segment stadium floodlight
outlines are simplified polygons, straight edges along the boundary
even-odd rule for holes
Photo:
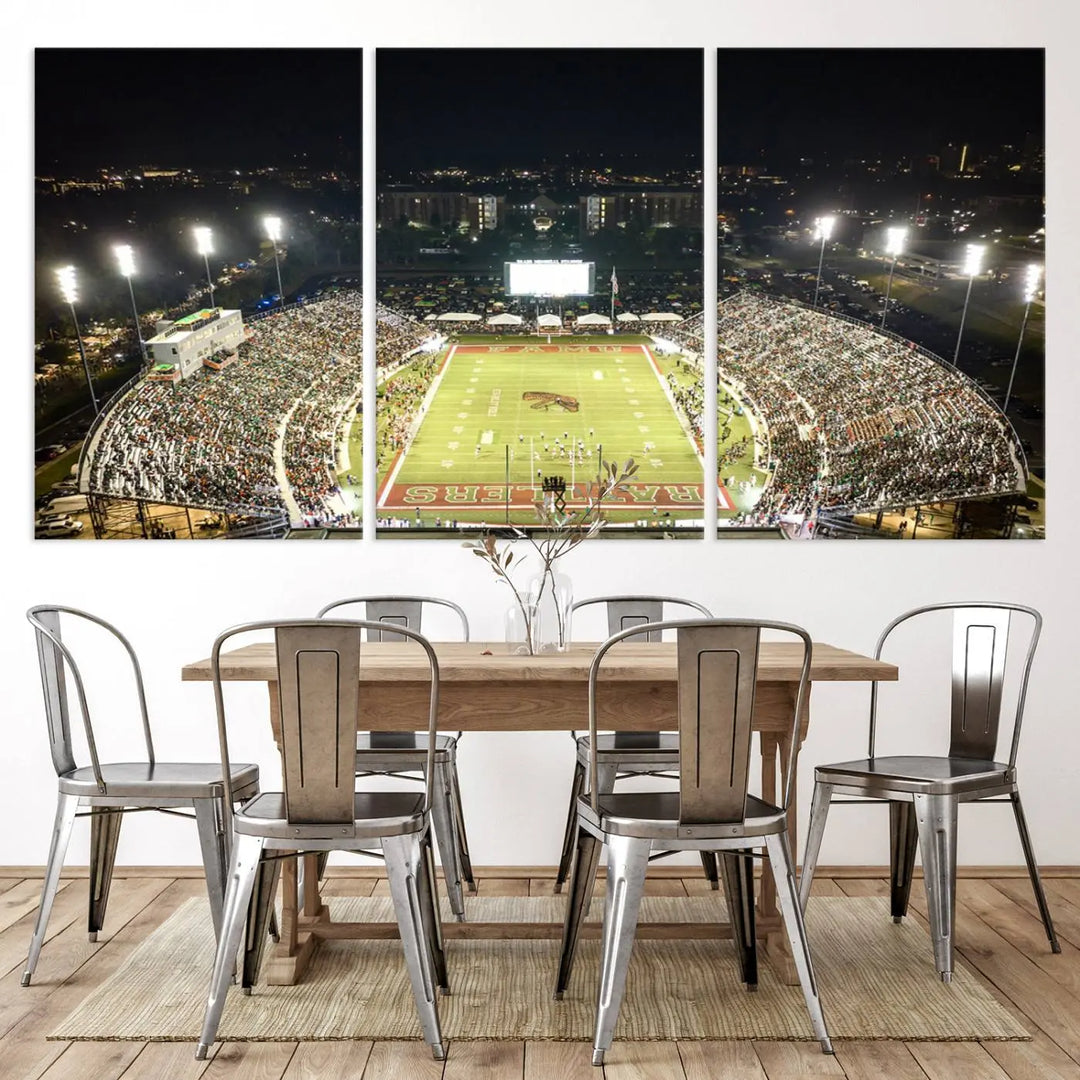
[[[968,285],[956,346],[954,351],[953,366],[956,367],[960,350],[964,326],[974,278],[982,272],[982,262],[985,251],[985,245],[973,244],[966,245],[965,259],[963,265],[963,274],[968,277]]]
[[[117,258],[121,275],[127,279],[134,317],[134,323],[142,361],[147,362],[147,352],[142,333],[131,280],[135,272],[135,264],[133,250],[130,245],[115,245],[113,250]]]
[[[94,389],[88,362],[74,306],[77,299],[76,271],[74,266],[70,265],[57,269],[56,273],[62,297],[69,306],[77,340],[79,353],[82,361],[95,417],[101,412]]]
[[[889,227],[886,232],[886,253],[892,257],[884,306],[882,314],[881,328],[884,329],[890,300],[893,277],[898,256],[903,250],[908,231],[906,227]]]
[[[279,304],[284,310],[284,295],[282,287],[277,241],[281,238],[282,226],[281,218],[276,216],[268,216],[264,218],[264,227],[272,244],[273,248],[278,287]]]
[[[1025,275],[1023,296],[1025,307],[1018,341],[1002,411],[1006,414],[1011,398],[1016,371],[1030,311],[1031,305],[1037,294],[1043,271],[1042,266],[1033,262],[1027,268]]]
[[[210,305],[212,309],[215,305],[214,298],[214,286],[208,260],[209,254],[213,253],[212,238],[212,230],[206,226],[199,226],[194,229],[197,251],[203,256],[207,277],[210,295]]]
[[[58,269],[56,273],[63,298],[66,304],[73,305],[77,300],[76,272],[75,267],[71,265]]]
[[[816,275],[813,308],[817,307],[823,264],[825,245],[831,236],[836,219],[832,216],[824,216],[818,218],[816,222],[816,237],[820,237],[821,243],[818,271]]]

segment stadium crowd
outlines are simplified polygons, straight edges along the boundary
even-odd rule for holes
[[[306,523],[324,524],[346,518],[336,478],[336,451],[343,423],[352,416],[362,381],[362,316],[360,292],[339,290],[325,298],[251,323],[249,338],[238,347],[238,361],[217,374],[204,370],[176,385],[144,380],[111,409],[88,458],[91,491],[179,504],[266,511],[288,508],[278,479],[282,476]],[[378,366],[389,368],[428,336],[422,326],[379,308]]]
[[[532,297],[506,295],[502,276],[471,274],[467,277],[437,274],[386,277],[377,282],[380,303],[424,321],[453,311],[480,315],[482,320],[468,327],[469,333],[536,333],[536,315],[548,312],[562,315],[570,328],[570,318],[594,312],[607,316],[611,313],[609,273],[597,267],[596,292],[592,297],[568,298],[561,305],[555,301],[540,301],[539,308]],[[619,273],[615,315],[629,311],[640,315],[658,311],[689,315],[701,310],[703,296],[700,272],[673,270]],[[484,320],[500,313],[516,314],[525,320],[521,327],[486,327]],[[637,323],[628,323],[627,330],[639,334],[643,329]],[[581,332],[597,332],[595,327],[581,327]]]
[[[1019,490],[1023,473],[1004,419],[966,377],[906,343],[877,333],[872,328],[744,290],[720,304],[718,333],[720,377],[744,393],[767,425],[770,442],[769,465],[772,476],[754,510],[754,521],[770,521],[784,515],[811,515],[820,507],[852,513]],[[670,335],[695,350],[703,344],[699,319],[677,327]]]

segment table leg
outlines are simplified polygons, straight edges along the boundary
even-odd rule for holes
[[[329,920],[329,910],[322,904],[318,889],[317,868],[318,854],[303,855],[305,863],[303,897],[299,895],[298,858],[283,858],[280,879],[280,891],[282,906],[279,942],[272,949],[265,964],[266,980],[269,985],[292,985],[299,981],[318,944],[318,938],[310,929],[312,922],[323,923]],[[277,681],[268,682],[271,729],[280,752],[281,744],[280,700]]]

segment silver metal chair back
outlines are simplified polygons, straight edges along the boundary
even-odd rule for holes
[[[572,612],[598,604],[606,605],[608,637],[630,628],[663,621],[665,605],[679,605],[693,609],[706,618],[712,618],[711,611],[698,602],[678,597],[643,595],[615,595],[583,599],[574,603],[571,608]],[[650,631],[645,634],[646,641],[660,641],[660,632]]]
[[[458,918],[464,918],[464,901],[461,882],[465,880],[475,892],[475,881],[469,856],[455,755],[456,744],[463,734],[459,731],[454,737],[444,736],[441,745],[436,748],[435,787],[428,786],[433,795],[433,818],[442,860],[447,871],[446,884],[451,906]],[[367,641],[391,641],[404,639],[399,627],[420,633],[425,609],[436,608],[443,609],[455,616],[460,626],[462,640],[469,641],[469,624],[464,610],[454,602],[436,597],[409,595],[352,596],[323,606],[318,615],[320,619],[333,612],[340,616],[343,610],[356,605],[378,629],[367,631]],[[373,730],[368,733],[363,745],[356,748],[356,775],[392,775],[402,779],[414,779],[418,742],[415,734],[410,732]]]
[[[716,824],[741,821],[745,815],[751,738],[751,724],[761,630],[781,631],[801,639],[803,656],[793,717],[782,808],[786,810],[790,799],[797,745],[795,736],[805,700],[812,659],[812,641],[806,631],[793,624],[753,620],[705,619],[669,621],[632,627],[608,638],[596,651],[589,673],[590,798],[593,809],[598,809],[597,764],[597,689],[603,659],[612,646],[634,635],[674,629],[678,637],[678,711],[680,746],[680,823],[687,825]]]
[[[58,777],[79,768],[71,733],[67,678],[69,671],[81,714],[90,762],[99,791],[106,791],[83,677],[75,658],[63,639],[61,628],[61,614],[80,619],[100,627],[122,644],[132,665],[141,719],[147,762],[154,763],[155,756],[141,669],[135,651],[124,635],[105,620],[83,610],[57,605],[38,605],[29,609],[26,616],[34,628],[41,675],[51,757]]]
[[[435,605],[453,611],[459,618],[464,642],[469,640],[469,623],[464,610],[454,602],[434,597],[405,595],[401,596],[382,595],[347,598],[335,601],[323,607],[318,614],[319,619],[333,611],[351,605],[364,605],[364,619],[381,624],[375,632],[369,631],[366,639],[370,641],[387,641],[399,636],[390,627],[402,626],[418,632],[422,631],[422,618],[424,605]]]
[[[1030,672],[1041,631],[1042,619],[1039,611],[1022,605],[988,602],[956,602],[924,606],[902,614],[889,624],[878,639],[874,657],[879,659],[893,631],[910,620],[930,612],[949,611],[953,613],[950,728],[949,757],[991,760],[996,756],[999,734],[1008,645],[1014,615],[1027,616],[1031,621],[1012,726],[1009,765],[1014,769]],[[872,683],[869,737],[869,758],[875,757],[877,726],[878,682]]]
[[[361,633],[380,634],[383,624],[368,620],[336,620],[318,619],[269,621],[244,624],[227,629],[216,639],[210,659],[226,788],[229,784],[229,757],[226,716],[220,666],[221,651],[227,642],[242,634],[272,629],[275,635],[280,701],[284,790],[287,820],[314,836],[325,832],[327,826],[352,826],[356,736],[363,705],[359,689]],[[394,633],[418,643],[427,655],[431,674],[424,810],[428,808],[432,783],[438,703],[438,661],[429,641],[416,631],[400,626]],[[231,807],[231,792],[226,790],[226,802]]]

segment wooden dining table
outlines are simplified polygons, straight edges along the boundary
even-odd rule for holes
[[[531,656],[510,654],[506,643],[433,642],[439,665],[440,690],[438,728],[445,731],[579,731],[588,727],[588,674],[596,644],[575,644],[566,652]],[[611,649],[600,670],[597,697],[598,729],[628,731],[677,730],[676,644],[627,641]],[[320,939],[397,936],[396,924],[333,922],[320,896],[314,855],[304,856],[303,890],[299,889],[296,859],[283,863],[281,936],[263,968],[268,982],[287,985],[298,981]],[[413,642],[367,642],[362,647],[359,673],[363,714],[375,730],[427,731],[430,687],[427,655]],[[775,804],[787,777],[796,696],[802,661],[801,644],[763,641],[760,648],[752,726],[759,732],[761,765],[760,797]],[[280,747],[280,712],[274,645],[269,642],[251,644],[221,655],[222,681],[262,682],[268,685],[270,725]],[[896,681],[899,671],[894,665],[824,643],[814,643],[810,682]],[[797,982],[780,921],[771,876],[764,874],[758,894],[757,931],[781,979]],[[561,936],[561,925],[548,923],[487,923],[471,921],[445,925],[446,938]],[[639,937],[715,937],[730,934],[730,927],[714,924],[651,924],[639,927]],[[183,666],[184,681],[211,681],[209,658]],[[795,763],[810,723],[810,695],[808,691],[795,733]],[[797,774],[788,815],[792,850],[797,853]]]

